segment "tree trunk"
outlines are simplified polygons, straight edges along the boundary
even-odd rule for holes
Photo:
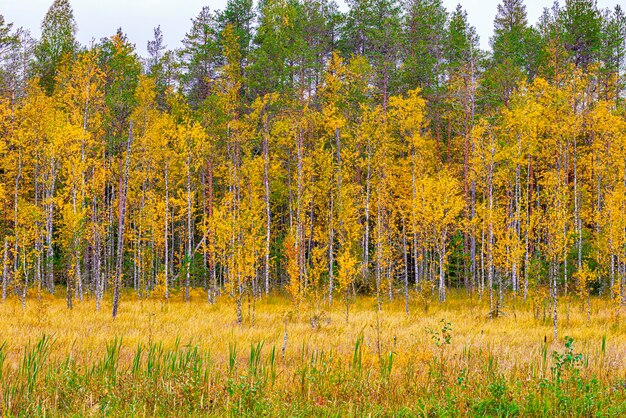
[[[119,185],[118,208],[118,235],[115,276],[114,285],[114,292],[112,313],[112,317],[116,318],[119,305],[121,281],[123,276],[123,268],[124,234],[126,211],[126,203],[128,183],[128,174],[130,162],[130,157],[132,137],[132,123],[131,123],[127,142],[125,163],[122,171],[121,158],[120,161],[120,178]]]
[[[445,239],[446,233],[442,232],[440,239],[439,250],[439,284],[438,288],[439,296],[439,301],[442,302],[446,301],[446,296],[445,273],[445,264],[446,246]]]
[[[366,185],[365,208],[365,226],[363,248],[363,268],[362,270],[365,283],[369,286],[369,262],[370,228],[370,205],[371,183],[371,148],[368,141],[367,150],[367,170]]]
[[[191,187],[191,153],[188,149],[187,162],[187,177],[186,181],[187,201],[187,209],[186,254],[186,266],[185,289],[185,301],[189,303],[190,297],[190,273],[192,262],[192,218],[191,214],[192,210]]]
[[[488,189],[489,208],[488,221],[488,243],[487,266],[488,283],[490,298],[490,313],[494,312],[493,282],[494,277],[493,254],[494,235],[493,228],[493,159],[495,152],[493,141],[491,137],[492,144],[491,155],[491,160],[489,168]]]
[[[2,282],[2,301],[4,302],[6,299],[6,295],[8,283],[8,243],[8,238],[9,237],[5,236],[4,245],[3,255]]]
[[[94,198],[92,213],[92,217],[94,240],[93,257],[94,261],[93,273],[96,285],[95,295],[96,303],[96,310],[99,311],[103,294],[104,280],[101,268],[101,237],[98,223],[97,222],[97,204]]]
[[[266,295],[269,295],[270,281],[270,255],[271,233],[271,218],[270,195],[269,170],[269,129],[266,121],[264,125],[263,155],[264,161],[264,171],[263,178],[264,188],[266,232],[264,266],[264,282]]]
[[[164,273],[165,299],[169,301],[169,218],[169,164],[167,161],[165,164],[165,197],[164,230]]]
[[[552,259],[551,268],[551,279],[552,277],[551,285],[553,308],[553,331],[554,341],[557,342],[558,332],[558,311],[557,286],[558,266],[556,261]]]
[[[403,241],[403,251],[404,273],[404,282],[405,304],[405,310],[408,317],[410,315],[409,308],[409,278],[408,280],[409,273],[408,269],[409,269],[407,246],[406,233],[405,220],[404,217],[402,221],[403,223],[402,235]]]
[[[329,246],[328,250],[329,254],[329,284],[328,297],[329,305],[332,305],[333,300],[334,274],[334,232],[335,234],[334,225],[334,218],[333,214],[334,210],[334,200],[332,190],[330,196],[329,224]]]

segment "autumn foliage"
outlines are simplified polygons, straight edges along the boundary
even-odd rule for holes
[[[535,28],[528,25],[522,2],[508,0],[499,8],[491,52],[482,51],[461,7],[449,14],[435,1],[413,1],[400,8],[394,0],[375,1],[387,21],[382,22],[360,1],[350,2],[350,11],[342,15],[329,2],[267,1],[256,11],[246,2],[232,0],[222,13],[203,9],[178,51],[165,51],[159,27],[149,45],[150,59],[142,60],[122,31],[85,49],[74,40],[76,28],[68,1],[56,0],[45,19],[40,44],[1,21],[5,60],[0,108],[0,225],[2,298],[16,295],[24,303],[45,293],[64,292],[68,308],[87,296],[96,298],[98,310],[105,294],[113,294],[113,316],[125,294],[132,291],[141,297],[190,299],[192,289],[202,289],[209,303],[224,294],[234,304],[239,323],[245,306],[273,290],[286,291],[297,306],[313,315],[322,303],[344,303],[346,319],[357,294],[375,295],[379,311],[386,300],[403,297],[408,314],[410,299],[436,294],[443,303],[450,287],[464,287],[468,295],[489,298],[489,316],[505,315],[507,295],[530,300],[550,298],[556,336],[559,297],[607,294],[618,307],[624,297],[626,278],[626,122],[624,110],[624,19],[620,8],[602,13],[590,2],[579,0],[546,11]],[[18,70],[19,56],[32,70]],[[423,20],[427,9],[434,21]]]

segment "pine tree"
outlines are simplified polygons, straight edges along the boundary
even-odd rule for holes
[[[597,61],[599,52],[601,45],[601,17],[595,2],[591,0],[566,0],[565,6],[562,10],[560,17],[564,30],[563,43],[566,49],[569,53],[575,66],[584,70]]]
[[[498,7],[498,11],[494,21],[494,35],[490,40],[492,51],[491,61],[487,71],[484,89],[489,92],[492,105],[503,104],[508,107],[513,91],[521,81],[532,79],[537,71],[537,65],[538,35],[534,29],[528,26],[526,7],[521,0],[504,0]]]
[[[386,108],[388,97],[395,92],[397,82],[396,78],[397,64],[400,52],[401,38],[401,10],[399,4],[396,0],[351,0],[347,2],[350,9],[346,17],[342,39],[343,44],[341,48],[345,55],[355,54],[364,56],[372,65],[375,75],[373,82],[376,86],[380,103]]]
[[[199,107],[204,100],[208,97],[211,91],[211,82],[215,77],[215,72],[221,62],[218,36],[219,29],[214,15],[206,5],[196,18],[192,20],[192,27],[183,40],[183,47],[180,51],[180,57],[182,69],[181,80],[183,90],[194,108]]]

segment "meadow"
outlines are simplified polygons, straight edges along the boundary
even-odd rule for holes
[[[351,307],[348,323],[340,303],[317,313],[313,323],[306,305],[295,307],[288,298],[276,294],[247,305],[242,326],[237,324],[234,306],[225,298],[209,305],[199,292],[186,304],[179,295],[169,301],[124,297],[118,317],[113,320],[106,306],[98,313],[93,300],[87,299],[68,310],[62,297],[31,298],[24,308],[19,299],[10,298],[0,306],[0,416],[465,416],[618,416],[626,413],[626,329],[609,303],[601,298],[592,299],[590,322],[575,298],[562,302],[558,340],[553,340],[551,318],[521,300],[510,298],[503,317],[488,319],[488,302],[452,293],[446,303],[412,304],[409,317],[402,301],[385,302],[379,313],[374,298],[359,297]]]

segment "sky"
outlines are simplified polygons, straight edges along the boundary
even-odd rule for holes
[[[92,39],[98,40],[114,34],[117,28],[121,27],[135,45],[139,54],[143,56],[147,55],[146,44],[153,36],[153,28],[160,24],[164,37],[165,43],[169,49],[177,48],[191,25],[191,19],[197,16],[203,6],[208,5],[212,10],[224,8],[227,0],[70,0],[78,28],[77,37],[81,44],[88,45]],[[14,23],[14,27],[23,27],[30,30],[35,39],[40,36],[40,23],[53,0],[0,0],[0,14],[4,15],[5,21]],[[445,7],[451,12],[459,2],[467,11],[470,24],[476,27],[483,48],[488,48],[497,7],[501,0],[443,0]],[[551,6],[553,0],[526,0],[529,23],[535,24],[545,7]],[[612,8],[624,0],[598,0],[599,7],[603,8],[607,7]],[[347,10],[343,0],[337,0],[342,10]]]

